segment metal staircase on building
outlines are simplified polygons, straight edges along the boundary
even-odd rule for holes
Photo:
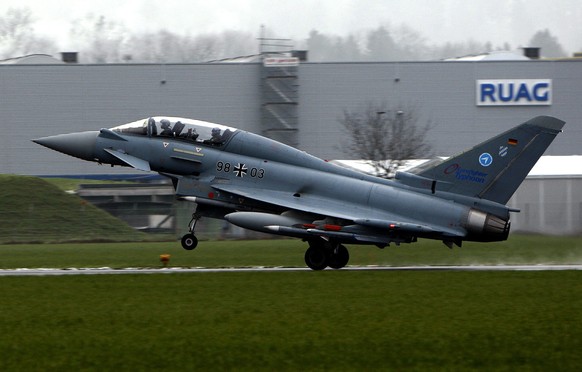
[[[298,84],[297,67],[283,67],[265,66],[263,63],[262,72],[262,129],[263,135],[289,145],[294,146],[298,146]]]
[[[298,118],[299,90],[298,71],[299,60],[305,58],[305,51],[292,51],[288,39],[267,39],[261,38],[261,54],[262,58],[261,71],[261,83],[262,97],[261,114],[262,134],[268,137],[291,146],[297,147],[299,143],[298,136],[299,127]]]

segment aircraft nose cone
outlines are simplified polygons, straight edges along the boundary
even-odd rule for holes
[[[32,140],[33,142],[59,152],[86,160],[94,160],[95,146],[99,132],[95,131],[89,131],[87,132],[82,132],[50,136]]]

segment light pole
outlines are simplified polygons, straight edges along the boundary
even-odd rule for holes
[[[396,143],[396,159],[392,159],[396,161],[395,171],[399,167],[402,160],[402,151],[403,127],[404,123],[403,120],[403,116],[404,112],[401,110],[397,110],[395,113],[395,121],[396,131],[395,135]]]

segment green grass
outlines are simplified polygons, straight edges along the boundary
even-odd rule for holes
[[[8,245],[0,245],[0,268],[4,269],[25,268],[110,267],[114,268],[137,267],[160,267],[159,254],[171,254],[170,266],[181,267],[224,267],[269,266],[305,267],[303,258],[307,245],[299,240],[283,239],[279,240],[236,241],[201,241],[195,251],[184,251],[178,241],[168,242],[103,243],[97,244],[57,244],[35,245],[26,244]],[[462,248],[448,249],[439,241],[422,240],[414,244],[388,247],[382,250],[372,246],[348,246],[351,258],[348,265],[388,265],[395,266],[418,265],[466,265],[479,264],[483,265],[556,264],[582,264],[582,238],[567,238],[532,236],[512,236],[508,241],[497,243],[466,243]]]
[[[579,370],[582,360],[582,272],[351,272],[342,270],[318,272],[227,273],[59,277],[0,277],[0,291],[3,301],[0,311],[0,371],[43,370],[50,371],[73,370],[473,370]]]
[[[147,239],[147,235],[137,232],[125,223],[76,196],[65,193],[59,188],[41,178],[11,175],[0,175],[0,244],[32,242],[94,241],[130,241]]]
[[[327,270],[323,272],[269,272],[75,276],[51,277],[0,277],[0,371],[44,370],[330,370],[579,370],[582,358],[582,272],[465,272],[433,271],[361,272]],[[170,266],[192,267],[257,266],[303,266],[304,243],[297,240],[201,242],[194,252],[183,251],[178,242],[154,243],[0,245],[1,268],[44,267],[160,267],[159,254],[171,253]],[[507,242],[491,244],[466,244],[463,248],[450,250],[438,242],[427,241],[382,250],[368,246],[350,247],[351,264],[419,265],[553,263],[580,263],[581,238],[514,236]]]

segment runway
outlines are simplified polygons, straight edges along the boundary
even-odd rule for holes
[[[0,276],[56,276],[79,275],[111,275],[134,274],[170,274],[195,273],[251,272],[312,272],[314,271],[306,267],[239,267],[217,268],[128,268],[116,269],[105,267],[101,268],[69,268],[65,269],[41,268],[0,269]],[[467,266],[349,266],[340,270],[326,269],[326,271],[446,271],[551,271],[582,270],[582,265],[469,265]]]

